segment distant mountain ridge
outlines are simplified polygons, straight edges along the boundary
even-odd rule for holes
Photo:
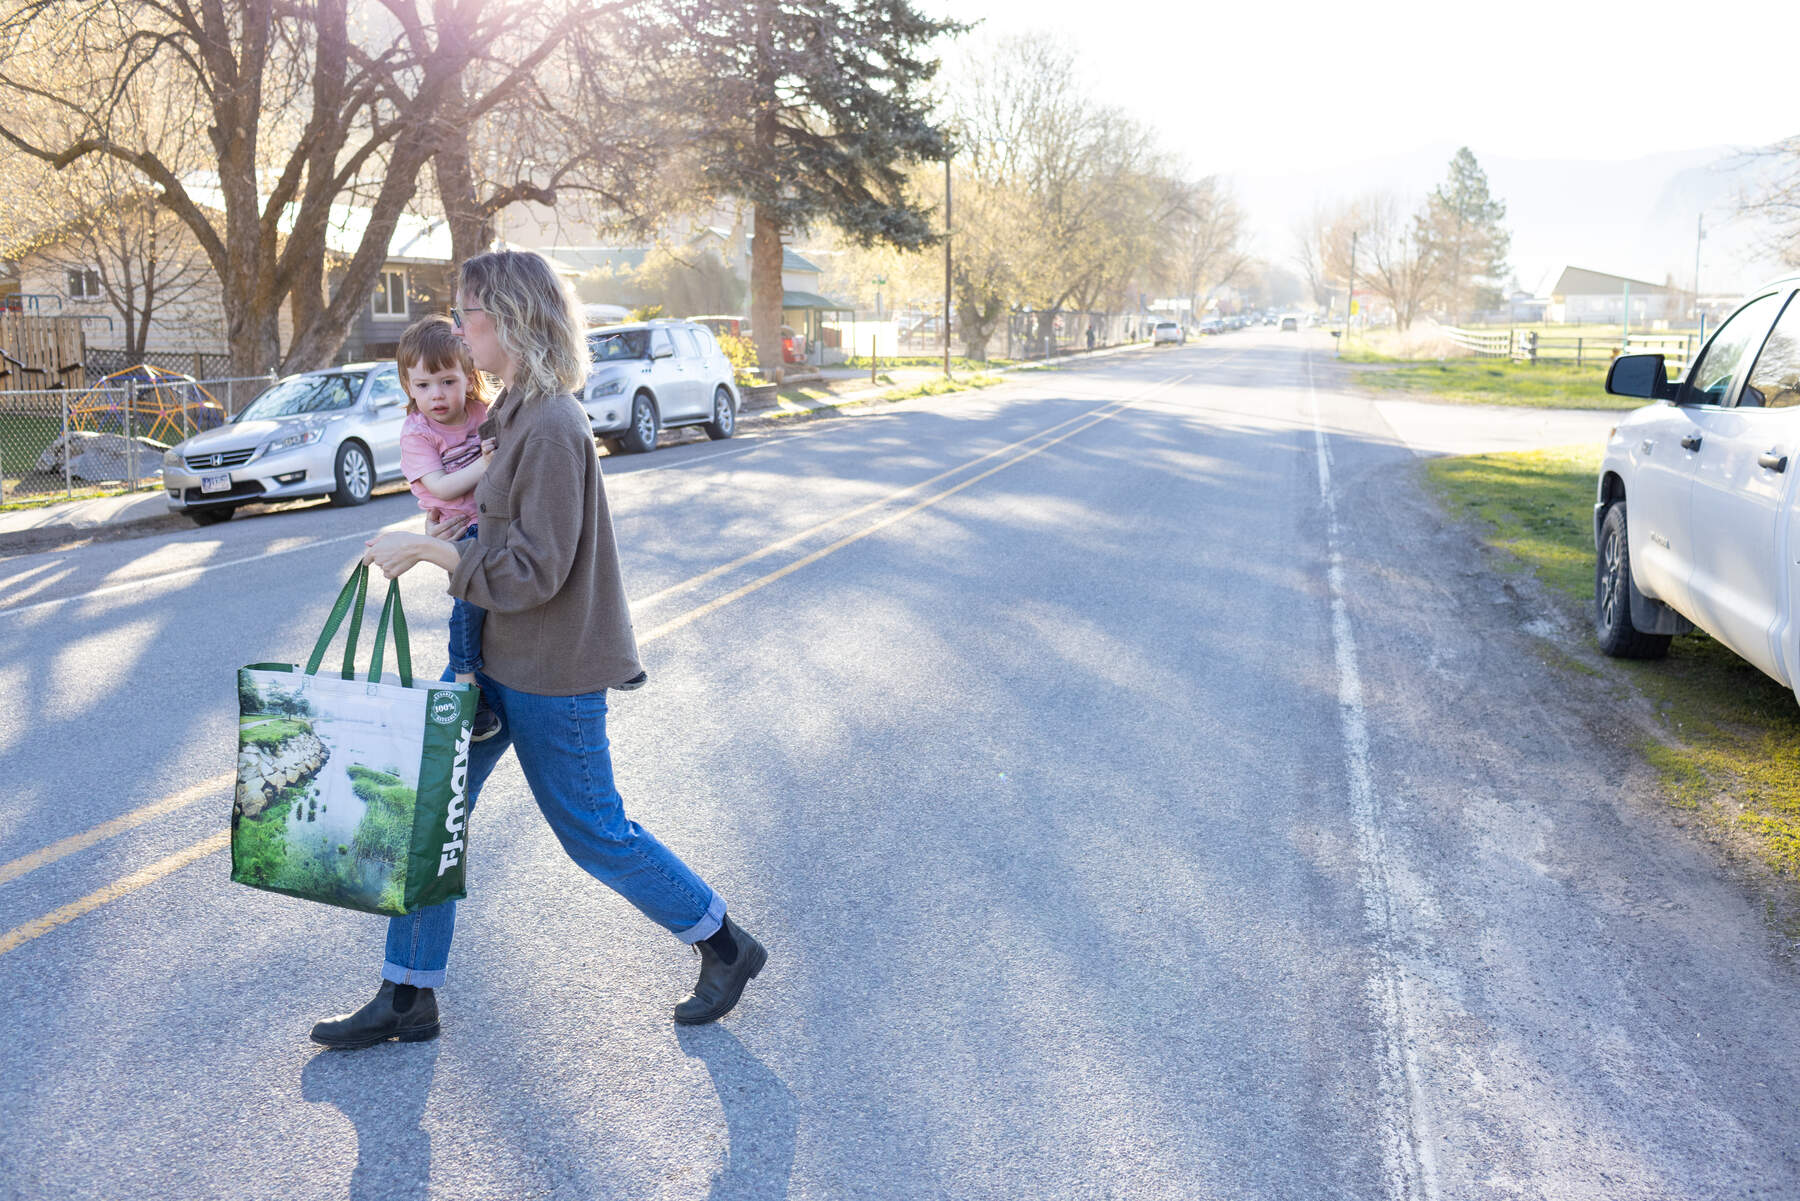
[[[1736,295],[1784,269],[1765,247],[1768,231],[1761,223],[1735,216],[1739,194],[1753,187],[1761,165],[1744,157],[1737,148],[1722,145],[1674,151],[1618,161],[1522,159],[1477,154],[1494,194],[1507,204],[1512,240],[1510,263],[1522,288],[1542,295],[1565,264],[1659,282],[1670,276],[1678,287],[1693,287],[1697,217],[1704,210],[1707,235],[1701,247],[1700,288],[1706,295]],[[1285,261],[1293,255],[1293,227],[1308,218],[1316,202],[1327,205],[1372,189],[1392,189],[1416,203],[1443,180],[1457,145],[1443,142],[1411,152],[1316,171],[1274,175],[1242,174],[1231,176],[1258,236],[1258,253]]]

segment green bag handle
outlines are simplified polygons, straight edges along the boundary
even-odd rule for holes
[[[366,603],[369,568],[359,562],[341,591],[307,662],[306,675],[316,675],[322,665],[327,648],[348,615],[349,621],[346,646],[341,673],[344,680],[355,680],[355,653]],[[387,632],[391,624],[394,632],[398,673],[404,686],[411,687],[413,683],[409,639],[397,579],[390,582],[377,627],[368,682],[376,683],[380,681]]]
[[[381,677],[383,654],[390,622],[394,633],[396,666],[403,687],[412,688],[413,681],[408,633],[397,578],[389,581],[388,593],[378,622],[368,681],[377,684]]]
[[[359,562],[340,592],[308,660],[306,674],[317,675],[327,649],[347,615],[351,617],[342,669],[342,678],[348,680],[355,679],[355,651],[366,600],[368,568]]]

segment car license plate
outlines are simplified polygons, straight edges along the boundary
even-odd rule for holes
[[[230,490],[232,485],[230,472],[224,474],[202,477],[201,484],[201,493],[211,493],[226,492]]]

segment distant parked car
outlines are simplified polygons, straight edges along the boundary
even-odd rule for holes
[[[1292,315],[1286,315],[1281,318],[1279,328],[1281,332],[1297,332],[1299,327],[1298,318]]]
[[[688,321],[659,321],[609,326],[587,332],[592,365],[581,399],[594,431],[612,449],[641,454],[654,448],[660,429],[698,424],[714,440],[732,437],[740,401],[731,364],[707,327]]]
[[[170,510],[187,514],[201,526],[228,520],[246,502],[328,495],[333,504],[349,506],[367,502],[376,483],[400,478],[399,437],[406,399],[394,363],[356,364],[286,376],[259,395],[229,422],[171,446],[163,458],[163,478]]]
[[[709,329],[716,335],[730,335],[740,337],[747,336],[747,321],[742,317],[726,315],[706,315],[692,317],[688,319]]]
[[[1178,324],[1172,321],[1163,321],[1155,324],[1152,331],[1152,345],[1173,344],[1177,345],[1185,343],[1185,333]]]

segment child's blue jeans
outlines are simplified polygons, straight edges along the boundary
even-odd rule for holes
[[[482,653],[482,635],[486,615],[485,610],[457,597],[453,602],[449,623],[449,667],[454,674],[477,673],[484,668]],[[475,538],[477,534],[477,526],[472,524],[458,542]]]

